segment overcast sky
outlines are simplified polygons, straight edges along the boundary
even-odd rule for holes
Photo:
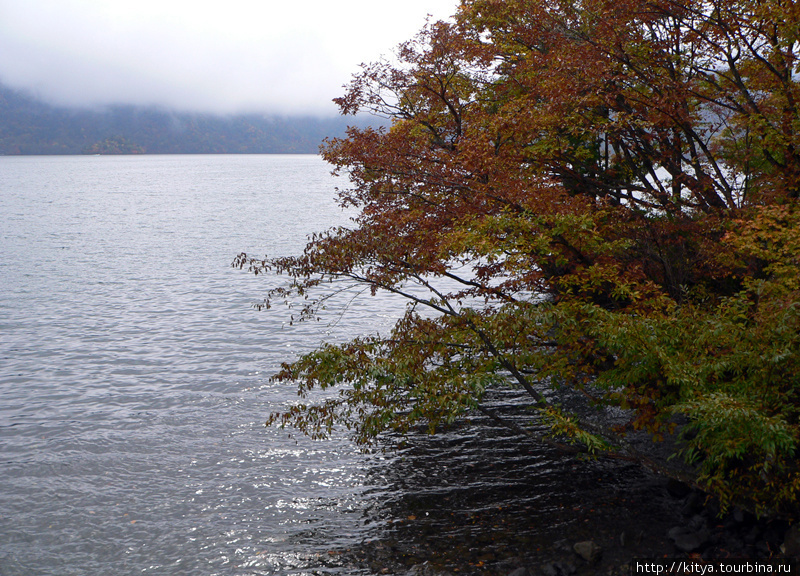
[[[361,62],[373,61],[416,33],[424,24],[427,13],[440,20],[453,14],[458,0],[171,0],[0,0],[0,81],[15,88],[25,88],[53,103],[80,106],[120,103],[166,106],[191,111],[332,115],[337,112],[330,100],[337,96]]]

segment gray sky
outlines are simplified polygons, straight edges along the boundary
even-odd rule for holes
[[[0,81],[16,88],[24,88],[51,102],[66,105],[87,105],[121,103],[164,106],[193,111],[333,115],[337,110],[330,100],[343,92],[341,87],[358,69],[358,65],[390,54],[396,44],[413,36],[424,25],[427,13],[444,20],[456,10],[457,0],[171,0],[0,0]]]

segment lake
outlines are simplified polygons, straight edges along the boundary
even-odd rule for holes
[[[280,278],[256,277],[230,267],[236,253],[282,255],[299,253],[309,233],[349,222],[334,200],[336,181],[319,156],[235,156],[0,157],[0,563],[0,575],[173,574],[367,574],[430,562],[466,573],[514,567],[507,557],[549,558],[565,538],[615,538],[620,519],[657,532],[664,527],[650,519],[664,508],[651,477],[627,465],[585,464],[518,439],[497,427],[458,425],[441,436],[418,435],[401,451],[364,456],[344,435],[319,443],[262,425],[269,413],[296,400],[293,388],[269,380],[281,363],[322,343],[388,329],[403,303],[385,297],[365,298],[320,322],[289,325],[287,309],[258,312],[253,307]],[[499,411],[519,401],[512,391],[493,400]]]

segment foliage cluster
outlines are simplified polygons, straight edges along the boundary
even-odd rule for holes
[[[235,265],[288,274],[292,282],[271,292],[271,297],[311,296],[306,312],[312,316],[325,299],[312,297],[321,286],[337,291],[352,285],[402,294],[410,305],[391,333],[323,347],[286,366],[276,378],[297,383],[301,397],[316,388],[336,387],[338,394],[321,403],[302,403],[270,419],[322,437],[338,423],[350,428],[360,443],[369,443],[385,430],[404,432],[423,422],[432,430],[481,405],[487,387],[510,382],[529,392],[531,403],[556,432],[578,440],[593,450],[625,450],[625,432],[645,429],[656,440],[674,430],[677,414],[684,417],[682,455],[697,466],[697,482],[729,505],[735,503],[763,512],[795,512],[800,488],[796,451],[800,437],[800,139],[798,39],[800,4],[786,0],[463,0],[453,22],[432,24],[398,50],[397,59],[366,65],[337,103],[345,114],[368,111],[391,120],[388,129],[354,129],[324,146],[323,157],[349,176],[351,187],[339,192],[341,203],[359,210],[352,227],[332,229],[311,239],[302,256],[256,260],[241,254]],[[597,406],[621,406],[630,417],[626,425],[599,430],[557,403],[559,388],[578,392]]]

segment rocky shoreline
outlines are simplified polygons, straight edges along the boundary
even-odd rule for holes
[[[661,504],[672,510],[672,514],[651,520],[662,531],[635,526],[625,527],[623,523],[595,533],[592,538],[584,539],[585,533],[577,533],[576,538],[555,540],[546,550],[538,549],[507,557],[488,547],[481,549],[470,547],[459,550],[460,542],[447,551],[426,546],[418,539],[410,542],[404,539],[385,539],[365,544],[361,549],[342,552],[337,563],[373,573],[403,576],[450,576],[463,575],[486,576],[577,576],[600,574],[611,576],[632,574],[631,563],[636,559],[684,559],[698,562],[720,560],[755,560],[766,561],[800,557],[800,530],[781,520],[762,520],[737,508],[719,517],[719,508],[700,492],[674,481],[661,480]],[[524,534],[518,534],[523,550],[526,545]],[[497,543],[499,549],[508,548],[508,542]]]
[[[331,550],[320,562],[332,567],[348,567],[353,573],[407,576],[581,576],[591,574],[621,575],[631,573],[630,566],[634,559],[661,559],[714,560],[737,559],[767,560],[800,557],[800,527],[792,528],[787,520],[760,520],[746,511],[734,508],[721,516],[718,504],[697,489],[628,460],[612,458],[584,459],[522,437],[476,414],[437,435],[419,434],[410,439],[409,445],[374,468],[375,503],[365,514],[365,521],[377,526],[374,536],[355,549]],[[675,450],[675,437],[656,445],[640,434],[629,435],[633,450],[644,449],[660,470],[681,464],[666,457]],[[498,395],[495,411],[503,411],[522,422],[513,396]]]

